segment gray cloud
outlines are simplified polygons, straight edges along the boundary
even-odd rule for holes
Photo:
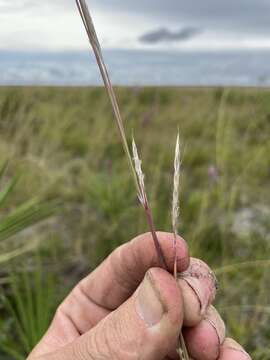
[[[186,27],[177,31],[170,31],[170,30],[166,28],[162,28],[149,32],[146,33],[139,37],[139,41],[143,43],[149,44],[153,44],[162,43],[186,41],[192,38],[202,31],[198,28],[192,27]]]
[[[220,30],[234,34],[235,33],[270,35],[270,23],[269,19],[270,9],[270,0],[228,0],[224,1],[210,0],[199,1],[197,0],[181,1],[177,0],[136,0],[86,0],[91,10],[99,9],[110,13],[113,21],[113,15],[120,12],[143,16],[151,19],[157,22],[160,27],[167,27],[169,24],[177,26],[189,26],[191,23],[197,27],[216,31]],[[40,8],[44,7],[64,11],[75,11],[75,0],[48,0],[45,2],[39,2],[35,0],[0,0],[0,13],[14,11],[14,12],[28,8]]]
[[[236,49],[241,42],[243,47],[248,43],[255,47],[259,44],[270,44],[270,0],[228,0],[224,1],[210,0],[199,1],[195,0],[182,1],[176,0],[109,0],[86,0],[92,13],[102,40],[106,39],[107,46],[137,46],[140,32],[145,32],[140,38],[140,42],[149,44],[171,42],[178,42],[193,39],[198,33],[198,29],[203,29],[203,35],[195,39],[194,43],[204,43],[206,47],[209,39],[219,45],[218,41],[228,47],[232,44]],[[76,46],[83,46],[75,0],[47,0],[42,2],[35,0],[0,0],[0,47],[15,46],[20,42],[14,40],[11,45],[12,34],[16,32],[16,39],[19,28],[21,37],[20,43],[37,43],[37,33],[41,34],[48,47],[52,46],[53,41],[57,46],[62,44],[61,35],[66,45],[70,44],[71,38]],[[69,24],[74,24],[65,33],[61,32],[60,25],[65,25],[65,15]],[[52,33],[56,33],[57,41],[52,37]],[[168,29],[182,29],[178,31],[172,31]],[[150,31],[156,27],[157,31]],[[188,47],[189,43],[182,45]]]
[[[147,0],[149,1],[141,0],[134,1],[132,0],[112,0],[108,1],[102,0],[93,0],[87,2],[98,8],[113,12],[124,11],[153,18],[163,26],[169,23],[181,26],[186,26],[190,24],[194,24],[200,28],[212,30],[219,29],[231,33],[244,33],[265,35],[266,34],[270,35],[270,23],[269,19],[270,9],[270,0],[229,0],[225,1],[209,0],[200,1],[196,0],[183,1],[175,0]]]

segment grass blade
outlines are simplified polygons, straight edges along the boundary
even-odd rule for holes
[[[3,206],[7,198],[14,188],[17,183],[18,179],[18,177],[14,177],[5,187],[4,189],[0,191],[0,209]]]
[[[59,209],[59,203],[55,202],[40,203],[35,200],[27,203],[21,206],[12,213],[4,218],[0,220],[0,242],[31,226],[56,214]]]
[[[0,170],[0,179],[1,179],[5,172],[8,166],[8,163],[10,162],[6,161],[1,165]]]

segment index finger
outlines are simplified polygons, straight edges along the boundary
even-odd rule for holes
[[[150,232],[137,237],[131,241],[118,248],[93,272],[87,277],[81,281],[79,285],[85,294],[95,303],[100,306],[109,310],[114,310],[130,297],[143,279],[146,273],[150,268],[159,266],[159,261]],[[169,271],[173,273],[174,259],[173,234],[162,232],[158,232],[157,234],[165,259]],[[189,257],[187,244],[179,235],[176,242],[177,266],[178,273],[186,270],[189,264]]]

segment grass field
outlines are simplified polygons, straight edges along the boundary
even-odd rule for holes
[[[43,199],[57,199],[63,204],[59,215],[0,244],[0,254],[17,249],[18,244],[34,244],[35,250],[1,263],[0,336],[0,359],[23,359],[44,332],[57,305],[78,279],[87,274],[118,245],[147,230],[145,219],[136,199],[136,195],[105,92],[102,88],[0,88],[0,164],[10,160],[6,180],[20,173],[20,178],[0,216],[34,196]],[[175,138],[179,126],[183,153],[183,167],[181,185],[181,234],[188,242],[192,255],[204,259],[216,270],[220,285],[216,305],[226,321],[229,334],[245,345],[255,359],[270,359],[270,315],[269,271],[270,263],[270,139],[270,90],[236,89],[119,88],[117,91],[129,139],[133,132],[141,152],[146,176],[146,184],[158,229],[171,231],[170,210]]]

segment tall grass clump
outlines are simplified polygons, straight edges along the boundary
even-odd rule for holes
[[[16,268],[16,263],[10,266],[8,282],[8,290],[5,295],[1,294],[1,301],[6,311],[6,316],[9,315],[10,319],[7,325],[5,323],[5,331],[0,335],[1,351],[3,351],[15,360],[24,360],[45,333],[53,316],[57,291],[57,285],[55,277],[51,272],[45,272],[39,257],[36,256],[33,265],[33,270],[26,265],[24,265],[20,272]]]
[[[41,279],[41,271],[36,265],[32,271],[28,269],[25,262],[23,271],[17,269],[18,265],[16,261],[24,256],[27,257],[32,252],[38,249],[39,240],[24,237],[20,238],[24,230],[28,230],[35,225],[55,215],[60,210],[58,201],[43,201],[37,198],[32,199],[23,203],[8,211],[9,205],[9,198],[13,195],[19,176],[13,176],[10,180],[6,179],[8,167],[7,161],[0,167],[0,180],[2,187],[0,191],[0,209],[1,213],[0,224],[0,262],[1,266],[0,283],[1,288],[0,307],[6,309],[0,322],[1,333],[0,338],[0,357],[3,351],[8,354],[14,359],[19,360],[25,359],[26,356],[44,333],[51,319],[50,306],[53,302],[50,275],[46,279],[45,284]],[[14,260],[14,267],[10,266]],[[10,337],[7,335],[13,333]]]

